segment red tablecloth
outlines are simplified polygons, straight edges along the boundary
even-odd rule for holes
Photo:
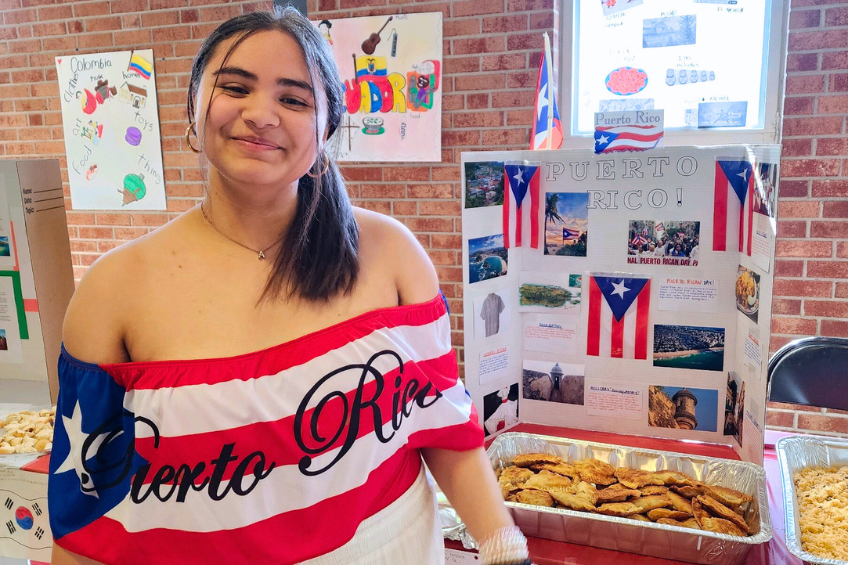
[[[802,561],[790,554],[786,548],[782,489],[780,483],[780,472],[773,443],[783,434],[766,432],[766,442],[764,467],[766,471],[770,516],[774,538],[768,543],[752,547],[744,565],[803,565]],[[684,562],[656,558],[536,538],[527,538],[532,560],[538,565],[619,565],[623,563],[630,565],[661,565],[684,564]],[[712,444],[701,444],[656,438],[649,438],[527,424],[521,424],[510,431],[515,431],[563,437],[582,440],[729,459],[740,459],[730,447]],[[446,539],[446,547],[461,550],[461,543]]]

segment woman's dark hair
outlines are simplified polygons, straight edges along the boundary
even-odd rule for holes
[[[299,179],[297,205],[293,222],[285,234],[281,234],[283,242],[261,299],[299,296],[311,301],[326,301],[340,293],[349,294],[354,288],[359,272],[358,249],[358,229],[340,171],[325,150],[319,154],[309,173],[318,178],[305,175]],[[203,43],[192,64],[187,105],[189,121],[193,120],[196,97],[204,70],[220,44],[229,39],[237,37],[223,59],[222,68],[237,47],[249,36],[264,31],[279,31],[291,37],[300,47],[313,85],[322,84],[326,96],[328,137],[333,135],[340,123],[344,112],[344,90],[331,50],[318,30],[294,8],[288,6],[271,12],[255,12],[230,19],[215,29]],[[316,143],[320,144],[322,135],[316,121]],[[327,171],[321,175],[328,161]]]

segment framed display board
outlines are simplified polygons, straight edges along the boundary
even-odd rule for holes
[[[472,152],[462,154],[464,198],[463,245],[466,385],[480,411],[487,434],[496,433],[520,421],[577,428],[730,444],[748,461],[762,462],[776,223],[777,172],[780,146],[675,147],[636,153],[594,155],[591,151]]]

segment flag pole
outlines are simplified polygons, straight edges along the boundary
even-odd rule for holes
[[[555,88],[553,88],[554,83],[554,79],[552,71],[552,65],[550,43],[547,31],[544,34],[544,43],[546,71],[548,79],[548,100],[546,148],[550,151],[552,143],[552,130],[553,110],[555,102],[554,97]]]

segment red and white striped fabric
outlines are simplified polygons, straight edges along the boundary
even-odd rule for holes
[[[649,278],[635,277],[611,277],[592,275],[589,281],[589,310],[587,330],[587,355],[616,358],[647,359],[651,287]]]
[[[267,350],[231,358],[85,366],[106,372],[125,391],[123,410],[134,415],[135,455],[148,463],[136,467],[130,488],[119,502],[86,524],[57,538],[59,546],[106,563],[137,564],[206,564],[223,561],[234,564],[293,564],[325,554],[350,541],[360,522],[382,510],[408,490],[420,473],[420,447],[466,450],[482,446],[484,436],[471,400],[459,378],[446,307],[440,296],[428,303],[377,310]],[[51,476],[71,477],[74,470],[51,469]],[[71,454],[75,448],[74,433],[69,433]],[[82,427],[86,430],[86,412],[82,412]],[[92,444],[92,432],[82,438]],[[104,484],[94,474],[94,485]],[[66,426],[73,420],[63,415]]]

